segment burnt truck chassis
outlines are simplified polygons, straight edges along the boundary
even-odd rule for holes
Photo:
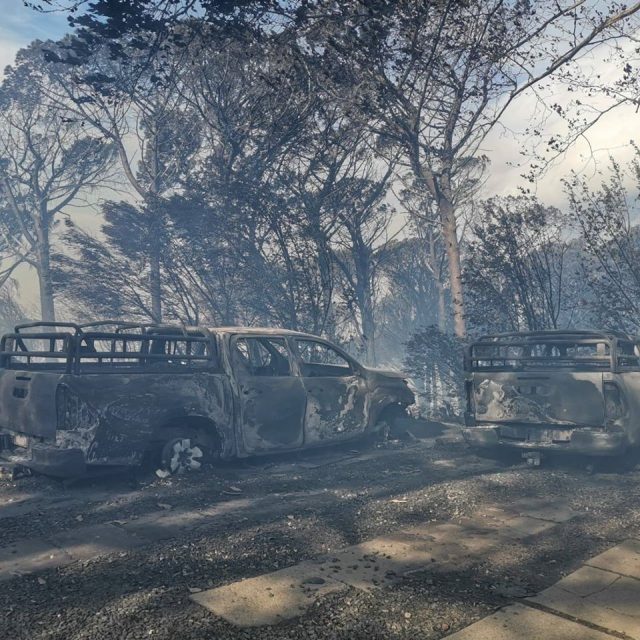
[[[465,385],[466,401],[464,438],[470,446],[482,449],[518,450],[537,464],[542,453],[567,453],[581,456],[606,457],[620,456],[629,453],[640,445],[640,362],[636,353],[629,353],[629,345],[635,345],[635,339],[621,332],[577,331],[557,331],[509,333],[484,336],[468,347],[465,356]],[[508,348],[545,344],[555,354],[518,355],[507,352]],[[488,407],[479,408],[478,397],[491,395],[498,409],[487,419],[482,414]],[[562,358],[568,344],[578,351],[582,346],[596,351],[584,358]],[[601,377],[600,407],[593,391]],[[487,354],[495,347],[506,349],[501,355],[495,357]],[[558,395],[548,389],[556,384]],[[604,350],[593,345],[608,345]]]
[[[416,401],[401,375],[365,368],[337,347],[314,336],[285,330],[241,328],[197,328],[105,321],[83,325],[71,323],[33,323],[19,326],[0,341],[0,457],[54,477],[79,477],[90,471],[138,467],[151,453],[154,465],[165,447],[187,442],[192,451],[206,452],[209,461],[239,458],[325,445],[366,435]],[[230,345],[236,334],[283,343],[292,369],[287,377],[248,377],[235,371]],[[307,391],[293,346],[294,338],[323,342],[351,363],[353,374],[342,378],[310,378],[313,388]],[[29,344],[46,344],[45,348],[29,350]]]

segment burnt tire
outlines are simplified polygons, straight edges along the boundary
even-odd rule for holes
[[[372,432],[372,438],[374,442],[379,443],[387,441],[389,439],[403,439],[407,437],[407,423],[410,418],[408,413],[405,407],[398,405],[390,405],[382,411]]]
[[[206,448],[196,443],[191,438],[186,437],[182,438],[174,438],[165,443],[161,452],[161,469],[173,475],[179,475],[202,470],[203,465],[208,461],[208,457]]]

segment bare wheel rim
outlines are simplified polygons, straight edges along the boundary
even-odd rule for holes
[[[167,443],[163,450],[162,460],[164,468],[172,474],[177,475],[200,470],[202,465],[204,454],[201,448],[195,444],[192,444],[191,439],[187,438],[178,438]]]

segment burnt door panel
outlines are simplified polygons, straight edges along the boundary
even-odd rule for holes
[[[299,448],[303,445],[303,424],[306,400],[306,393],[300,378],[293,375],[286,343],[283,339],[260,336],[239,336],[232,341],[231,353],[237,387],[239,417],[238,422],[242,443],[247,454]]]
[[[296,347],[300,360],[300,366],[307,395],[307,405],[305,419],[305,443],[314,444],[352,438],[363,432],[366,426],[366,407],[367,389],[365,379],[357,373],[354,363],[330,345],[321,341],[308,339],[295,339]]]
[[[366,425],[365,414],[366,391],[363,380],[358,376],[354,375],[347,377],[319,377],[303,378],[307,394],[307,407],[305,419],[305,443],[310,444],[345,439],[356,436],[363,432]]]

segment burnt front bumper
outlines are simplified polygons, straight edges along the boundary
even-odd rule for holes
[[[606,431],[602,429],[585,427],[567,428],[559,428],[555,426],[547,428],[537,427],[504,427],[500,425],[482,425],[465,428],[463,432],[464,439],[470,446],[480,448],[508,448],[524,450],[545,450],[595,456],[612,456],[624,454],[628,449],[630,445],[627,435],[622,431]],[[508,433],[503,433],[504,429],[508,429]]]

